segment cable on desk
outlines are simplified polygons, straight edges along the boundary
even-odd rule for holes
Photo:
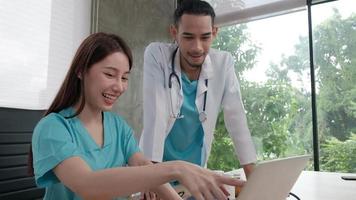
[[[301,200],[297,195],[291,192],[290,191],[289,196],[293,196],[295,199],[300,200]]]

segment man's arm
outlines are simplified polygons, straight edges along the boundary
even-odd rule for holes
[[[162,56],[159,48],[159,44],[153,43],[148,46],[145,51],[144,55],[143,78],[143,131],[140,140],[140,146],[146,158],[157,161],[160,161],[161,153],[163,156],[164,132],[166,129],[166,120],[165,116],[169,109],[164,106],[166,106],[165,97],[166,99],[164,84],[165,84],[165,80],[162,61]]]
[[[224,63],[226,66],[226,71],[222,72],[226,74],[224,78],[225,82],[224,94],[222,102],[222,105],[224,113],[224,119],[226,127],[233,141],[237,155],[242,166],[247,166],[244,169],[247,176],[250,174],[253,169],[253,164],[257,159],[256,152],[251,136],[248,126],[245,111],[242,100],[239,83],[234,69],[234,62],[231,53],[226,59]]]
[[[255,166],[255,164],[254,163],[250,163],[250,164],[243,165],[244,172],[246,176],[246,178],[248,178],[252,172]]]

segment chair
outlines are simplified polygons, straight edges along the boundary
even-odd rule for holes
[[[28,200],[41,199],[44,195],[44,189],[36,187],[34,177],[28,175],[27,165],[28,155],[33,130],[37,122],[41,119],[44,111],[36,110],[28,110],[8,108],[0,108],[0,200]]]

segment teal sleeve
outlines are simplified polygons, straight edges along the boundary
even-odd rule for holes
[[[141,151],[140,150],[138,146],[137,142],[134,136],[132,129],[129,131],[126,137],[125,152],[126,163],[128,163],[129,159],[136,153]]]
[[[119,123],[122,125],[118,126],[121,130],[118,131],[123,135],[121,135],[121,139],[124,149],[121,150],[123,151],[125,158],[125,162],[128,163],[128,162],[131,157],[131,156],[140,151],[138,144],[134,136],[134,133],[131,127],[120,117],[118,117],[119,121]]]
[[[32,139],[32,143],[33,159],[35,176],[36,184],[41,187],[45,187],[51,184],[60,182],[53,172],[52,169],[67,158],[80,155],[75,144],[73,142],[71,135],[69,126],[67,120],[57,114],[51,114],[44,118],[39,122],[35,128],[34,133]]]

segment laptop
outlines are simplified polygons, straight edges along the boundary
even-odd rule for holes
[[[301,156],[297,156],[267,161],[262,162],[256,165],[253,171],[250,175],[247,181],[236,199],[229,197],[228,200],[284,200],[288,197],[289,193],[300,174],[305,167],[308,161],[312,157],[309,155],[305,155]],[[175,189],[182,198],[186,200],[195,200],[195,198],[191,196],[188,190],[182,185],[177,185],[179,186],[174,186]],[[235,174],[236,171],[225,173],[231,175],[243,175],[240,177],[244,180],[245,179],[242,170],[236,170],[240,174]],[[227,187],[231,187],[231,186],[225,186],[228,190],[232,189]]]
[[[288,197],[289,193],[300,174],[307,164],[308,160],[312,157],[309,155],[304,155],[302,156],[298,156],[268,161],[257,164],[253,171],[250,175],[247,181],[243,187],[236,200],[284,200]]]

